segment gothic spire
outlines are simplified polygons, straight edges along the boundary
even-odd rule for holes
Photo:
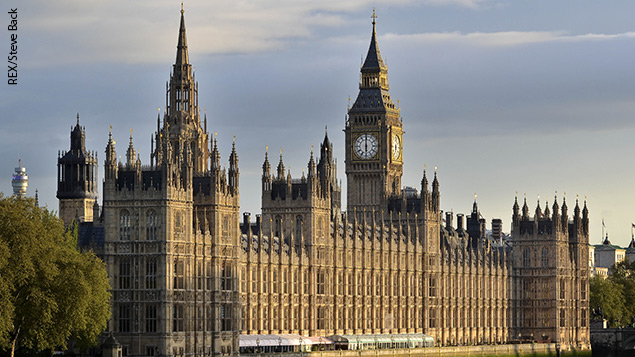
[[[238,158],[236,150],[235,141],[235,134],[234,136],[232,146],[232,150],[230,155],[229,164],[229,170],[232,171],[237,171],[238,169]]]
[[[361,68],[361,79],[359,87],[360,91],[355,102],[349,111],[349,114],[362,113],[390,113],[396,117],[392,119],[397,123],[399,119],[399,110],[393,103],[389,93],[389,89],[387,68],[382,59],[377,41],[376,26],[376,16],[373,11],[373,25],[371,39],[367,55],[365,60]]]
[[[184,10],[181,8],[181,16],[179,33],[178,37],[176,58],[168,86],[167,103],[166,102],[168,116],[172,116],[178,113],[187,113],[187,119],[181,117],[181,120],[192,120],[196,116],[196,122],[200,125],[198,114],[198,89],[192,71],[192,67],[189,60],[184,15]]]
[[[134,165],[136,157],[136,153],[134,149],[133,142],[133,137],[132,133],[133,131],[131,128],[130,136],[130,140],[126,155],[127,159],[127,164],[130,168]]]
[[[552,207],[552,211],[553,211],[552,215],[552,219],[554,222],[555,225],[559,216],[559,206],[557,202],[557,196],[554,195],[554,203]]]
[[[265,159],[262,167],[263,169],[263,178],[268,177],[270,177],[270,167],[271,169],[270,163],[268,159],[268,147],[267,145],[265,155]]]
[[[76,154],[76,155],[81,156],[86,154],[85,145],[85,133],[79,122],[79,113],[77,113],[77,121],[76,126],[72,129],[71,134],[71,146],[70,150]]]
[[[212,154],[211,153],[212,159],[211,166],[212,170],[216,170],[216,171],[220,170],[220,155],[218,150],[216,136],[213,141],[213,145]]]
[[[313,154],[313,146],[311,146],[310,159],[308,165],[307,164],[308,170],[308,176],[309,178],[313,178],[315,176],[315,172],[316,168],[315,162]]]
[[[422,195],[425,191],[427,194],[428,190],[428,185],[429,185],[426,173],[426,169],[424,164],[424,166],[423,175],[421,183],[421,189]]]
[[[522,214],[524,219],[527,219],[529,216],[528,217],[529,209],[527,204],[526,195],[524,198],[524,203],[522,209]]]
[[[106,152],[106,163],[110,163],[112,165],[116,164],[116,154],[114,144],[115,146],[115,142],[112,137],[112,126],[110,125],[108,142],[107,145],[105,152]]]
[[[376,71],[380,69],[386,68],[382,59],[376,37],[376,18],[375,9],[373,9],[372,22],[373,27],[372,30],[371,40],[368,52],[364,63],[362,67],[362,72],[367,71]]]
[[[280,159],[279,163],[277,167],[277,179],[280,180],[284,180],[285,168],[283,161],[282,148],[280,150]]]
[[[175,64],[175,70],[177,65],[178,66],[183,69],[185,66],[189,65],[189,59],[187,47],[186,29],[185,26],[184,13],[183,4],[181,4],[181,13],[179,34],[178,38],[176,59]]]
[[[238,156],[236,151],[235,140],[235,134],[232,145],[232,149],[229,160],[229,171],[228,169],[229,177],[229,185],[233,193],[238,193],[239,180],[238,179],[239,175],[238,162]]]

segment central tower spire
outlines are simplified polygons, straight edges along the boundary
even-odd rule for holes
[[[157,158],[157,166],[161,165],[163,161],[176,160],[186,157],[186,147],[191,156],[194,172],[206,172],[208,165],[209,154],[208,141],[208,134],[201,124],[198,102],[198,86],[189,60],[186,31],[183,5],[181,5],[179,30],[177,44],[176,58],[169,81],[166,85],[166,110],[163,122],[163,127],[158,130],[154,139],[157,144],[155,152],[152,156]],[[159,145],[166,140],[170,141],[171,152],[158,152],[166,149],[164,145]]]
[[[179,34],[177,46],[177,52],[175,64],[175,71],[177,66],[181,67],[182,69],[189,64],[189,60],[187,48],[186,28],[185,27],[184,13],[183,4],[181,4],[181,13]]]
[[[192,120],[195,116],[198,117],[198,95],[197,86],[192,71],[192,67],[189,61],[184,13],[183,7],[181,13],[179,33],[178,37],[176,59],[168,87],[169,94],[167,100],[166,106],[168,110],[168,115],[175,114],[180,112],[186,114],[182,119],[186,121]]]

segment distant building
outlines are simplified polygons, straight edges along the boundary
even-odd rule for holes
[[[498,218],[494,218],[491,222],[492,232],[492,238],[497,241],[502,242],[503,234],[502,228],[503,224],[502,223],[502,219]]]
[[[623,248],[616,245],[611,244],[607,234],[602,244],[596,245],[594,247],[594,263],[595,269],[593,270],[599,275],[603,275],[604,271],[603,272],[602,268],[607,269],[608,275],[612,274],[611,273],[611,268],[617,263],[623,261],[626,257],[626,249]],[[598,274],[599,270],[600,274]]]
[[[12,183],[13,193],[15,196],[24,197],[26,196],[28,185],[28,176],[26,172],[26,168],[22,166],[21,160],[20,158],[18,167],[16,167],[12,179]]]

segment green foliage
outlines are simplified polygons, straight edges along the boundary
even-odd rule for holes
[[[635,321],[635,307],[633,303],[635,300],[635,262],[631,263],[626,260],[614,265],[611,269],[612,274],[608,278],[604,279],[596,276],[590,280],[590,306],[594,313],[594,317],[604,317],[608,322],[610,327],[618,327],[631,326]]]
[[[625,305],[623,292],[621,286],[609,279],[606,279],[596,276],[590,279],[590,308],[593,309],[595,317],[602,317],[607,320],[610,326],[614,327],[619,325],[621,321],[624,321]]]
[[[0,348],[11,350],[20,347],[36,350],[52,349],[58,346],[64,348],[69,338],[74,337],[83,347],[95,344],[99,335],[105,328],[110,315],[110,290],[105,264],[91,252],[81,253],[77,250],[77,229],[67,231],[60,219],[47,210],[37,207],[32,199],[24,199],[13,197],[3,197],[0,193]]]

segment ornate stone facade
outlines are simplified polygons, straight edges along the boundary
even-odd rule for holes
[[[150,165],[142,166],[131,135],[125,162],[118,162],[111,134],[106,148],[103,213],[95,206],[94,222],[79,230],[89,237],[79,237],[83,246],[96,248],[107,264],[111,280],[113,314],[109,327],[128,355],[198,355],[238,353],[240,334],[300,334],[308,337],[344,334],[390,334],[423,333],[434,337],[438,344],[504,343],[519,337],[546,339],[571,345],[588,346],[588,214],[585,206],[581,217],[577,202],[573,221],[569,220],[564,202],[561,214],[555,205],[553,218],[537,209],[535,219],[529,218],[526,203],[520,216],[517,202],[514,206],[512,242],[488,239],[476,201],[469,217],[447,214],[443,224],[437,169],[430,184],[425,169],[419,190],[402,186],[404,131],[400,113],[390,98],[387,71],[378,48],[374,19],[369,51],[361,71],[360,92],[345,122],[347,212],[343,213],[332,144],[326,133],[316,160],[311,152],[305,177],[294,178],[286,171],[282,155],[273,173],[267,152],[262,169],[262,212],[253,223],[248,213],[239,225],[239,173],[236,149],[232,149],[227,170],[222,168],[216,141],[209,138],[206,118],[200,119],[197,87],[188,57],[184,17],[182,11],[176,60],[167,88],[166,112],[157,119],[157,130],[153,138]],[[74,213],[61,204],[60,213],[64,218]]]

